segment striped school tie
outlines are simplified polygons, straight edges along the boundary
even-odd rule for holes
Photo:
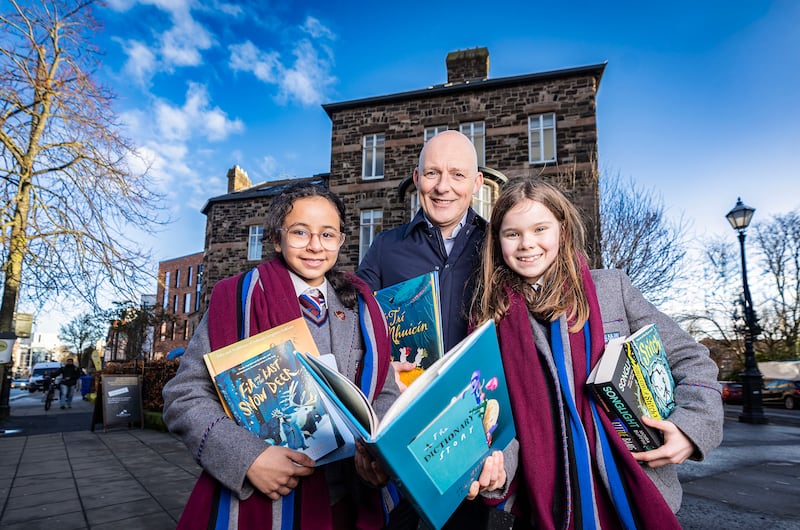
[[[326,322],[328,314],[324,298],[321,292],[315,288],[309,288],[304,293],[299,296],[299,301],[303,315],[307,320],[313,323],[317,326],[321,326]]]

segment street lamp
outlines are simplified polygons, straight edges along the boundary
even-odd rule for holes
[[[740,244],[744,300],[745,340],[745,370],[740,374],[743,385],[743,408],[739,418],[739,422],[762,424],[767,422],[762,406],[762,376],[756,363],[753,343],[760,332],[748,285],[745,255],[745,232],[756,209],[746,206],[739,197],[735,206],[726,216],[732,227],[737,231]]]

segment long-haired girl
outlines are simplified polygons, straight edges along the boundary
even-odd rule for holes
[[[588,270],[583,228],[578,211],[557,188],[540,180],[525,178],[506,183],[493,209],[483,253],[481,273],[472,306],[474,323],[489,318],[495,319],[514,415],[519,446],[518,457],[505,459],[508,481],[501,491],[483,493],[517,516],[517,528],[680,528],[674,514],[680,506],[682,494],[675,467],[688,458],[701,459],[721,442],[723,416],[716,367],[705,350],[672,320],[649,303],[621,270]],[[609,337],[629,335],[651,322],[656,324],[667,351],[675,383],[675,409],[666,420],[645,419],[646,424],[663,432],[664,445],[648,452],[631,453],[593,400],[585,385],[588,374],[598,361]]]

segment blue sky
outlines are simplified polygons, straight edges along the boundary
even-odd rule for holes
[[[225,171],[236,163],[245,169],[254,183],[293,176],[306,176],[329,171],[331,123],[320,104],[419,89],[446,81],[445,56],[451,51],[485,45],[490,51],[490,77],[495,78],[608,62],[598,96],[599,163],[603,172],[634,178],[638,184],[661,195],[669,213],[690,223],[690,234],[701,238],[713,235],[736,237],[723,217],[739,197],[757,209],[756,220],[799,208],[800,120],[796,96],[800,80],[800,3],[793,1],[673,1],[649,8],[644,2],[434,2],[237,2],[177,0],[111,0],[95,14],[105,27],[96,40],[105,57],[98,77],[118,94],[117,110],[127,127],[125,132],[153,162],[154,176],[167,197],[174,223],[146,242],[160,261],[203,250],[205,218],[199,211],[209,198],[226,192]],[[39,331],[54,331],[55,316],[39,315]]]

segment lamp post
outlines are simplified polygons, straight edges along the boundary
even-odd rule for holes
[[[757,366],[753,344],[760,331],[753,305],[748,284],[745,254],[745,232],[756,209],[746,206],[739,197],[735,206],[726,216],[732,227],[737,231],[740,244],[743,285],[744,303],[745,338],[745,370],[740,374],[743,385],[743,408],[739,418],[739,422],[762,424],[767,422],[762,406],[762,375]]]

